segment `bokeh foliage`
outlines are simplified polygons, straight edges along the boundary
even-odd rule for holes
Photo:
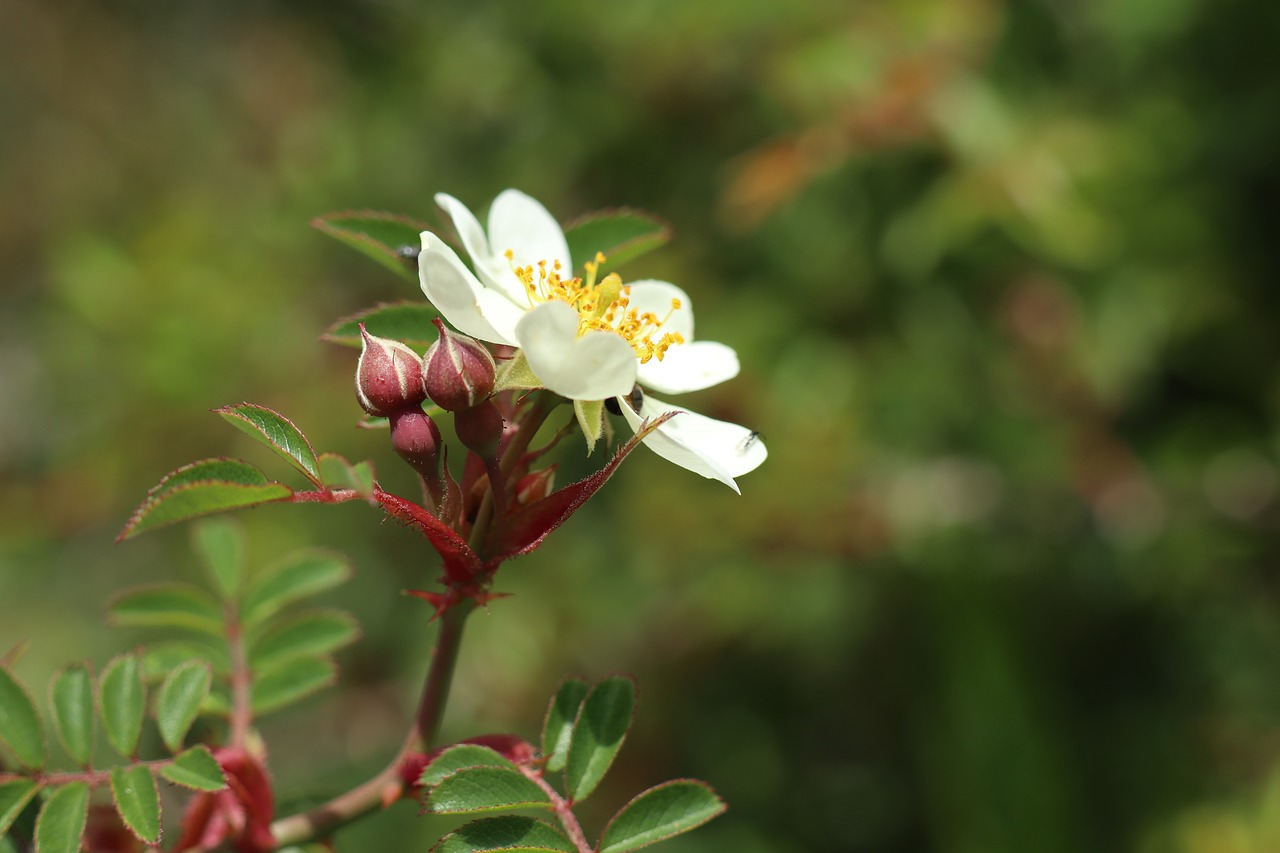
[[[127,584],[163,578],[187,553],[179,530],[114,547],[110,541],[157,476],[190,459],[258,451],[206,410],[248,399],[287,413],[321,447],[379,461],[384,484],[409,490],[377,434],[355,430],[351,352],[316,341],[333,320],[376,302],[415,297],[415,287],[305,227],[317,213],[377,207],[436,222],[430,195],[444,189],[478,208],[507,185],[526,189],[564,217],[625,203],[670,221],[676,241],[622,272],[677,281],[692,294],[701,336],[738,347],[744,375],[689,402],[699,410],[760,428],[772,458],[743,482],[743,498],[641,453],[546,549],[505,569],[506,598],[473,625],[448,734],[536,730],[544,698],[564,673],[635,672],[643,711],[600,818],[644,786],[683,773],[710,780],[732,805],[728,815],[668,849],[779,851],[1267,850],[1280,843],[1280,764],[1270,752],[1280,725],[1280,603],[1276,596],[1277,256],[1280,120],[1276,6],[1239,0],[953,0],[742,2],[361,3],[173,4],[10,1],[0,6],[0,523],[0,654],[23,636],[34,642],[17,669],[33,684],[95,648],[121,648],[139,638],[100,628],[102,599]],[[267,731],[284,794],[320,795],[381,765],[406,721],[428,634],[423,605],[395,594],[435,571],[420,542],[352,507],[268,507],[245,514],[255,553],[268,558],[307,543],[342,549],[358,568],[348,604],[370,634],[342,657],[344,688]],[[406,810],[348,831],[352,849],[406,849],[441,832]],[[566,475],[588,465],[570,452]]]

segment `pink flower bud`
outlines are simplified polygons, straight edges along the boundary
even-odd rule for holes
[[[369,334],[362,324],[360,328],[362,337],[362,349],[356,372],[356,396],[363,409],[372,416],[387,417],[397,412],[417,408],[425,399],[426,393],[423,387],[421,363],[416,354],[406,345],[397,341],[380,338]]]
[[[391,443],[396,453],[429,483],[437,482],[442,474],[441,463],[442,439],[438,428],[432,420],[419,409],[393,413],[390,417]]]
[[[503,434],[504,420],[498,408],[492,401],[486,400],[472,407],[456,412],[454,416],[454,426],[459,440],[468,448],[485,460],[494,458]]]
[[[437,317],[434,321],[440,333],[438,340],[428,349],[422,363],[426,392],[433,402],[446,410],[455,412],[472,407],[488,397],[494,388],[496,367],[493,356],[484,345],[472,338],[450,331]]]

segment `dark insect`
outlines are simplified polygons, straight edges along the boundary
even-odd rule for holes
[[[638,414],[644,399],[643,393],[639,385],[634,385],[631,391],[627,397],[628,404],[633,411]],[[605,409],[614,415],[620,415],[622,414],[617,397],[605,399]]]
[[[760,433],[757,431],[752,431],[740,441],[737,446],[737,453],[744,456],[750,449],[760,438]]]

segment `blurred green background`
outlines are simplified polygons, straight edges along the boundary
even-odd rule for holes
[[[545,700],[563,674],[636,673],[642,695],[637,728],[588,822],[591,829],[635,791],[676,775],[706,778],[732,803],[729,814],[666,850],[1240,853],[1280,850],[1280,593],[1276,570],[1280,160],[1279,5],[1228,0],[970,0],[408,2],[171,3],[5,0],[0,16],[0,650],[29,637],[19,673],[39,685],[60,665],[149,639],[101,627],[103,598],[128,583],[193,573],[184,531],[175,528],[117,546],[111,541],[149,486],[174,466],[212,454],[240,455],[289,475],[207,409],[247,399],[289,414],[320,448],[378,460],[388,488],[411,489],[377,434],[354,430],[353,353],[316,340],[335,317],[417,289],[306,226],[312,215],[345,208],[386,209],[435,220],[431,194],[446,190],[479,209],[508,185],[531,193],[564,219],[605,206],[638,205],[670,220],[678,239],[623,272],[677,281],[692,294],[700,336],[739,348],[742,376],[681,402],[762,431],[772,456],[733,493],[642,452],[543,550],[504,569],[506,598],[473,620],[447,734],[538,730]],[[358,578],[334,599],[358,613],[367,637],[342,656],[344,684],[265,726],[282,795],[324,795],[379,768],[401,740],[429,640],[425,607],[397,592],[428,583],[436,568],[419,540],[363,507],[267,507],[243,514],[259,564],[307,542],[349,553]],[[439,831],[404,806],[339,835],[339,850],[424,850]],[[567,473],[589,464],[569,447]]]

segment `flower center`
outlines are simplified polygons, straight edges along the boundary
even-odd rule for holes
[[[553,300],[564,302],[574,308],[579,316],[578,337],[592,331],[608,331],[619,335],[631,345],[642,364],[656,357],[660,362],[670,347],[686,341],[679,332],[661,332],[661,328],[681,305],[680,300],[673,298],[669,312],[663,317],[630,306],[630,289],[615,272],[598,279],[599,267],[607,258],[598,252],[594,260],[585,264],[586,278],[563,278],[561,262],[540,261],[524,267],[514,264],[514,253],[509,248],[504,254],[528,295],[530,307]]]

